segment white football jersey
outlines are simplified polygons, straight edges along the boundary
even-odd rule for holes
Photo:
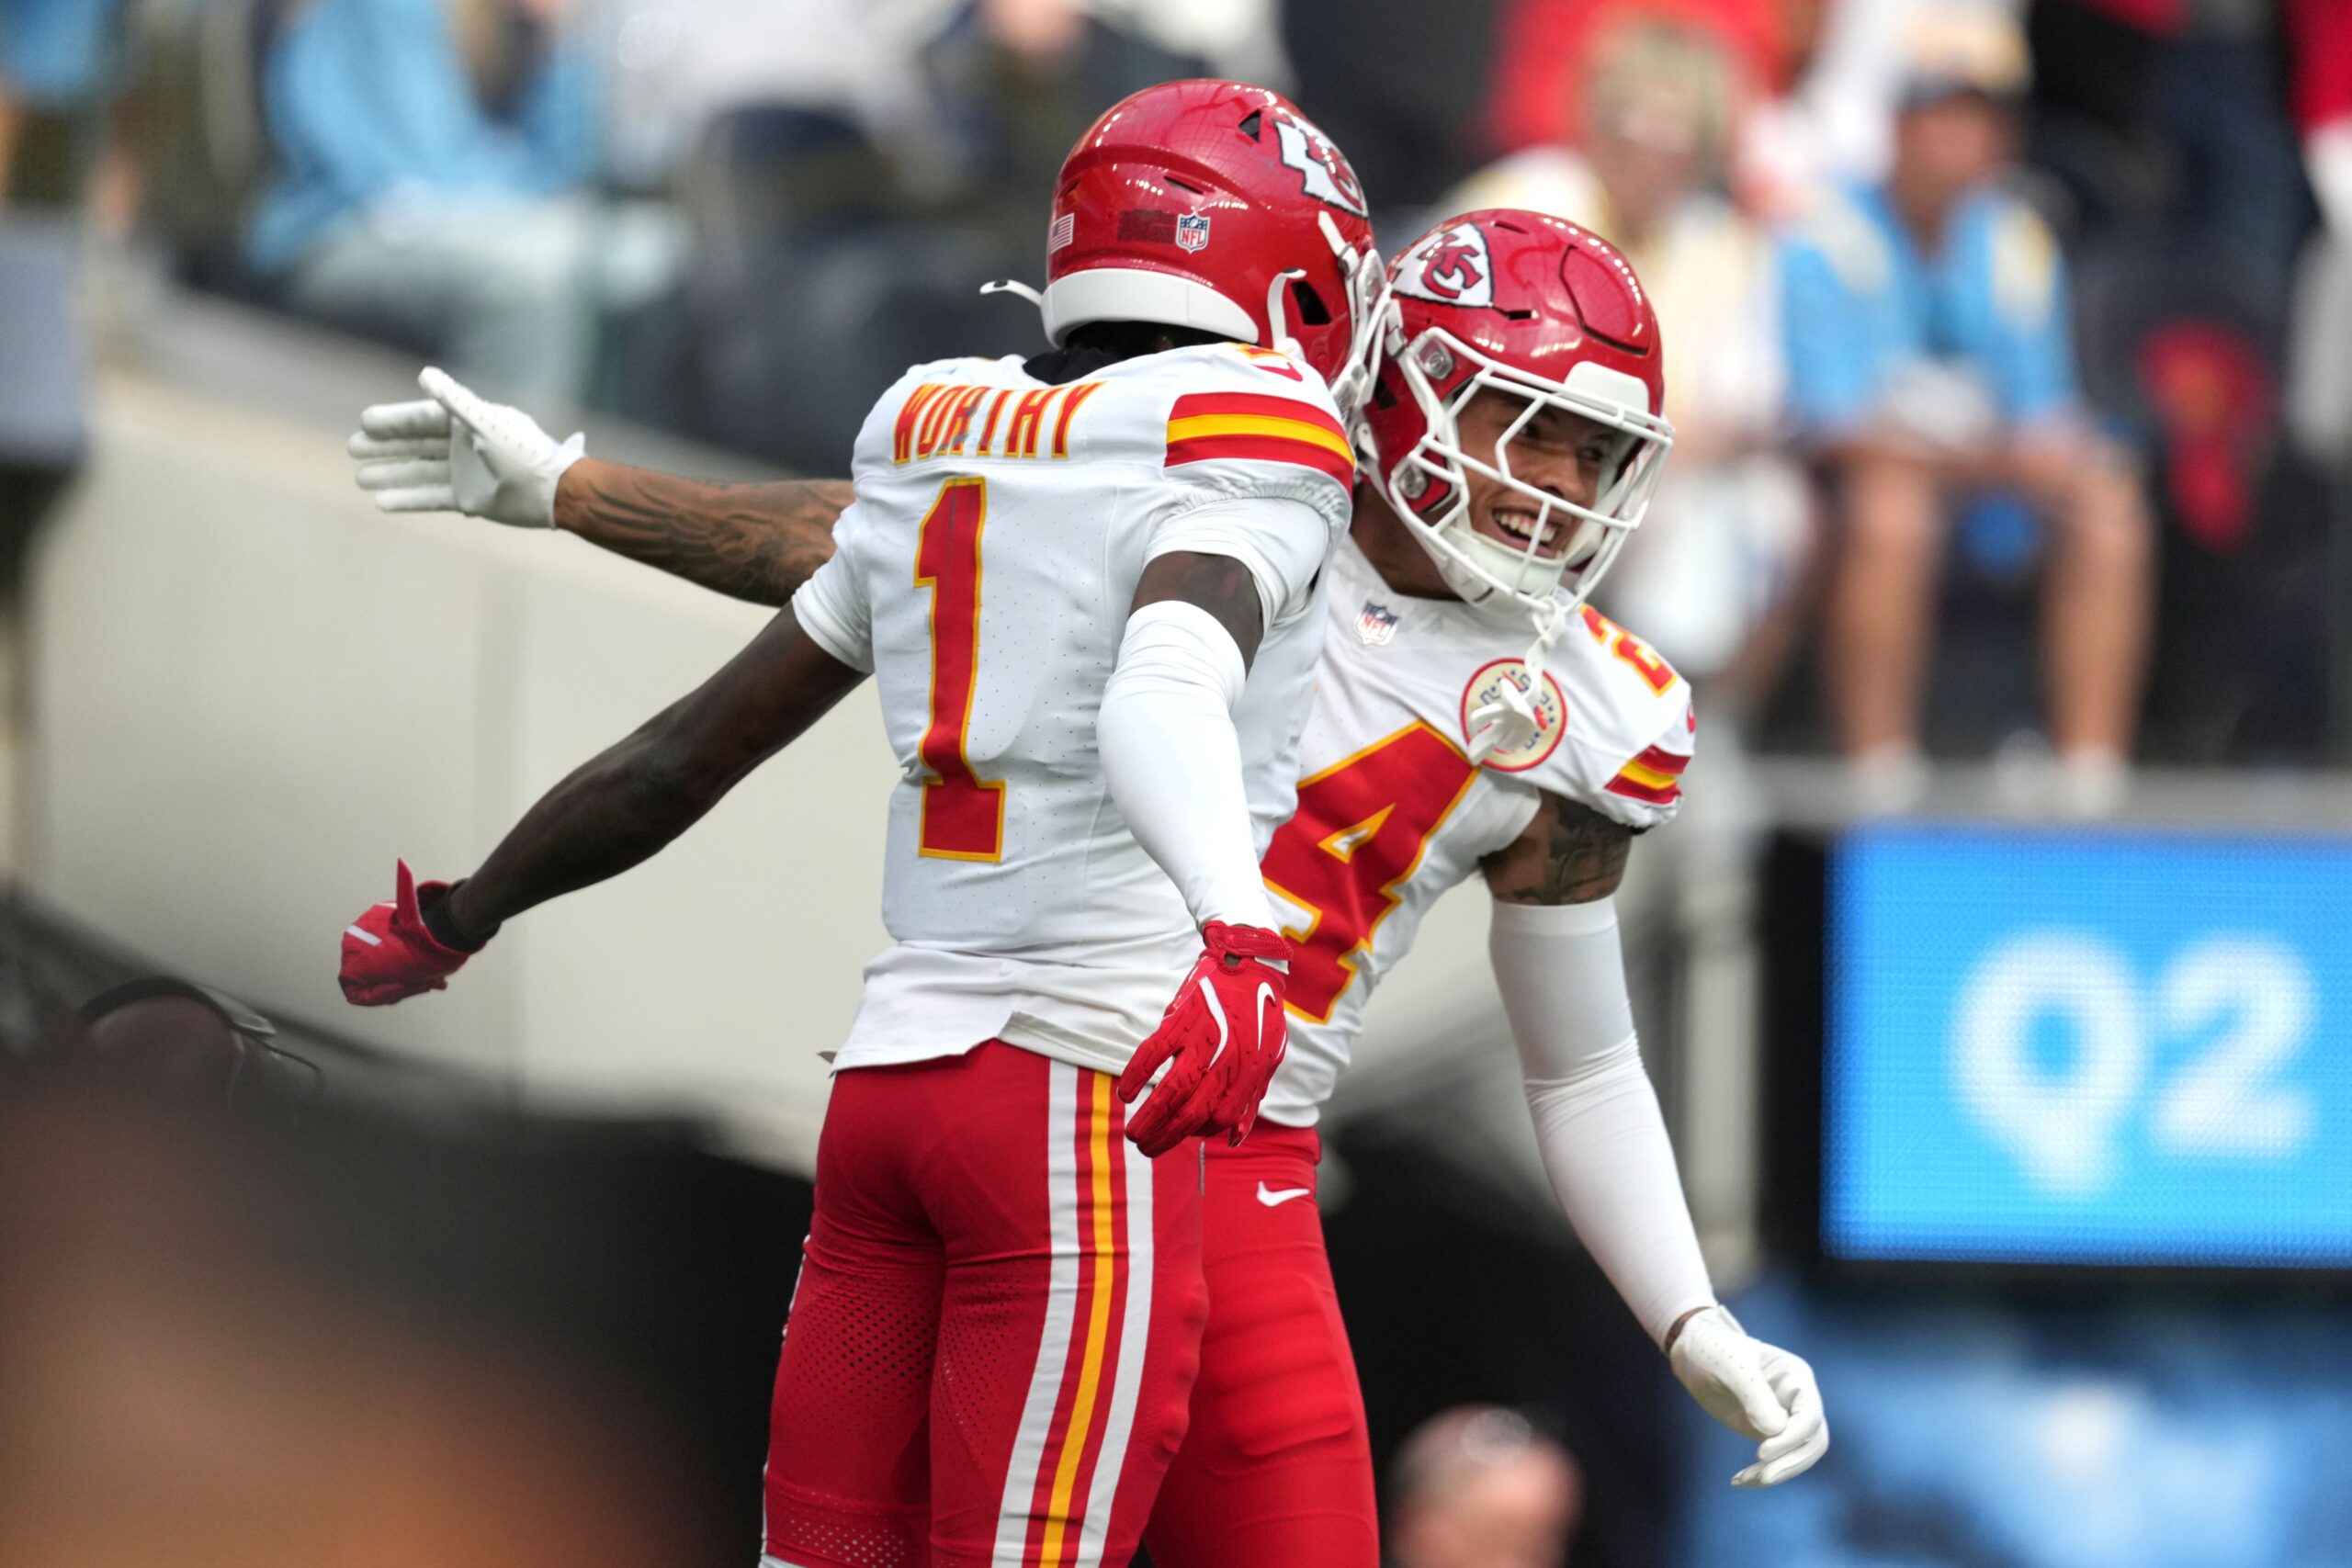
[[[1146,561],[1174,550],[1229,555],[1246,563],[1275,604],[1235,716],[1260,850],[1288,814],[1324,620],[1312,592],[1318,570],[1347,519],[1352,457],[1327,388],[1315,372],[1279,354],[1220,344],[1129,359],[1062,385],[1035,380],[1018,359],[956,359],[916,367],[883,397],[861,431],[853,468],[856,500],[835,526],[836,553],[793,601],[801,626],[832,655],[875,673],[888,739],[903,770],[889,813],[883,916],[896,944],[867,965],[860,1008],[836,1066],[877,1065],[958,1054],[993,1037],[1086,1066],[1118,1071],[1153,1027],[1199,951],[1198,932],[1173,885],[1139,846],[1109,795],[1095,743],[1099,707]]]
[[[1536,740],[1475,766],[1468,760],[1467,718],[1507,679],[1525,689],[1525,628],[1459,602],[1396,595],[1349,538],[1335,549],[1323,592],[1329,625],[1304,743],[1295,816],[1276,835],[1262,865],[1295,945],[1288,987],[1291,1019],[1287,1055],[1261,1107],[1265,1119],[1293,1126],[1312,1125],[1347,1061],[1364,1005],[1379,978],[1406,953],[1430,905],[1524,831],[1548,792],[1640,829],[1664,822],[1675,813],[1696,727],[1688,685],[1659,657],[1594,611],[1585,610],[1546,655]]]

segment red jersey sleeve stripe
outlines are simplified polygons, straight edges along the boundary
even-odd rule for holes
[[[1295,398],[1250,393],[1202,393],[1179,396],[1170,413],[1170,423],[1191,418],[1218,415],[1238,415],[1283,419],[1316,425],[1345,440],[1345,430],[1333,415],[1309,402]]]
[[[1650,804],[1662,806],[1673,803],[1679,796],[1679,784],[1675,783],[1654,786],[1621,773],[1605,786],[1607,792]]]
[[[1687,767],[1691,759],[1689,755],[1674,753],[1654,745],[1640,754],[1635,761],[1643,766],[1657,772],[1670,774],[1679,774]]]
[[[1280,436],[1232,434],[1179,440],[1168,447],[1164,467],[1172,468],[1194,462],[1220,459],[1285,463],[1304,467],[1325,474],[1344,486],[1351,482],[1354,466],[1350,459],[1318,444]]]

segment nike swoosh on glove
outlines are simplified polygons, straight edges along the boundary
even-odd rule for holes
[[[1735,1487],[1771,1486],[1810,1469],[1829,1448],[1829,1432],[1813,1369],[1801,1358],[1748,1336],[1726,1308],[1713,1306],[1689,1319],[1669,1349],[1669,1362],[1676,1376],[1712,1416],[1758,1445],[1757,1461],[1731,1478]]]
[[[454,511],[514,526],[553,527],[555,493],[562,474],[585,453],[582,434],[559,444],[528,415],[512,406],[492,403],[439,369],[426,368],[418,378],[428,399],[371,406],[362,412],[360,430],[346,443],[349,455],[361,462],[356,477],[361,489],[375,493],[378,509],[389,513]]]
[[[1204,950],[1151,1035],[1144,1041],[1118,1080],[1117,1092],[1131,1106],[1164,1062],[1169,1071],[1127,1121],[1126,1134],[1147,1156],[1157,1157],[1190,1137],[1226,1130],[1236,1145],[1245,1138],[1286,1047],[1285,973],[1271,964],[1288,960],[1291,943],[1277,931],[1211,921],[1204,929]]]
[[[339,981],[348,1002],[360,1006],[385,1006],[427,991],[445,989],[447,976],[461,967],[471,954],[445,945],[432,935],[424,919],[420,904],[446,896],[450,885],[438,881],[417,885],[406,862],[397,865],[395,899],[370,907],[343,933]]]

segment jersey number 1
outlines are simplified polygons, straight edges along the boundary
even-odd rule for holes
[[[972,477],[947,479],[919,528],[913,583],[933,592],[931,614],[932,675],[927,726],[918,750],[929,773],[922,797],[918,853],[932,858],[995,862],[1001,856],[1004,784],[976,777],[965,750],[976,684],[981,576],[981,537],[986,519],[986,479]]]

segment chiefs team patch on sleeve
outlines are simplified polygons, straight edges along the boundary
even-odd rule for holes
[[[1181,395],[1173,405],[1168,428],[1165,468],[1216,459],[1286,463],[1324,473],[1345,487],[1352,480],[1355,456],[1338,420],[1324,411],[1295,399],[1262,394],[1215,392]]]

